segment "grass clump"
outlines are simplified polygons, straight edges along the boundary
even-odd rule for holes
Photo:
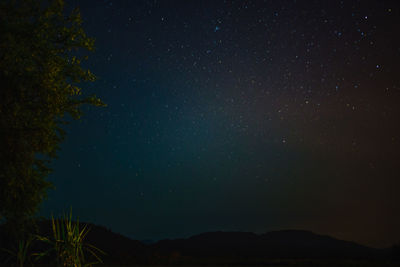
[[[10,256],[9,260],[12,258],[14,258],[17,267],[23,267],[25,263],[29,262],[30,256],[31,256],[29,252],[31,245],[34,240],[34,237],[30,236],[28,239],[18,242],[17,246],[15,250],[11,250],[3,248],[0,250],[2,250],[9,254]]]
[[[52,236],[50,237],[37,236],[37,239],[46,243],[51,247],[47,250],[40,253],[36,253],[37,259],[51,254],[55,255],[57,267],[82,267],[91,266],[98,263],[102,263],[102,261],[98,254],[105,254],[103,251],[92,245],[85,243],[86,236],[90,230],[86,224],[82,227],[80,227],[79,219],[75,222],[72,221],[72,210],[69,215],[64,215],[59,219],[55,219],[52,216]],[[86,263],[85,252],[89,253],[95,260],[94,262]]]

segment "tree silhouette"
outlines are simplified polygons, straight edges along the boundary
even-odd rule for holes
[[[90,71],[82,68],[81,61],[86,59],[82,51],[92,51],[94,47],[94,40],[86,35],[82,27],[82,21],[79,11],[75,10],[69,15],[65,15],[64,0],[20,0],[1,0],[0,5],[0,193],[0,221],[20,230],[26,221],[34,215],[52,184],[45,180],[51,170],[48,165],[55,156],[64,135],[62,125],[68,123],[68,117],[78,119],[81,114],[80,106],[83,104],[104,105],[96,96],[83,95],[82,90],[77,84],[84,81],[94,81],[95,77]]]

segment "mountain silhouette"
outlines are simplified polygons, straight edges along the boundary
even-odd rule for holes
[[[264,234],[257,234],[249,232],[209,232],[195,235],[185,239],[162,240],[157,242],[143,242],[131,239],[101,226],[88,224],[90,230],[86,242],[103,250],[107,254],[102,256],[105,264],[121,265],[136,264],[150,265],[161,264],[262,264],[278,259],[305,260],[368,260],[393,259],[399,250],[395,245],[392,249],[375,249],[352,242],[336,239],[329,236],[316,234],[312,232],[299,230],[286,230],[269,232]],[[51,221],[45,220],[38,223],[39,235],[51,236]],[[40,245],[33,250],[41,249]],[[0,235],[2,229],[0,226]]]
[[[223,260],[228,259],[241,262],[251,259],[276,259],[280,258],[293,259],[365,259],[373,257],[377,257],[381,254],[381,250],[371,248],[347,241],[340,240],[327,236],[319,235],[308,231],[292,230],[285,230],[283,231],[276,231],[263,234],[256,234],[248,232],[215,232],[205,233],[193,236],[187,239],[163,240],[153,245],[154,250],[164,254],[173,253],[181,255],[184,257],[203,259],[207,258],[215,260],[219,259]]]

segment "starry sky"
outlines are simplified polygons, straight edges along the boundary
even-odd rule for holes
[[[89,93],[96,93],[109,107],[103,108],[85,106],[82,120],[66,126],[67,135],[49,178],[56,186],[42,206],[40,214],[44,216],[58,215],[72,207],[74,214],[82,220],[105,226],[114,231],[138,240],[186,237],[206,231],[250,231],[258,233],[283,229],[304,229],[377,247],[384,247],[400,241],[400,127],[399,123],[400,107],[400,2],[380,0],[338,0],[196,1],[108,1],[70,0],[69,8],[80,6],[86,32],[96,39],[96,50],[83,65],[99,76],[97,82],[81,85]]]

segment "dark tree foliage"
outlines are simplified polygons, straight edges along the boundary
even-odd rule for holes
[[[94,47],[94,40],[86,36],[82,26],[82,22],[79,11],[75,10],[69,15],[65,15],[64,0],[0,0],[0,221],[18,227],[34,215],[51,185],[46,179],[50,172],[49,163],[54,158],[64,135],[62,125],[68,123],[68,116],[78,120],[81,114],[80,108],[81,104],[105,105],[95,96],[83,95],[79,83],[85,81],[94,81],[95,77],[90,71],[82,68],[81,63],[84,59],[81,50],[93,51]]]

